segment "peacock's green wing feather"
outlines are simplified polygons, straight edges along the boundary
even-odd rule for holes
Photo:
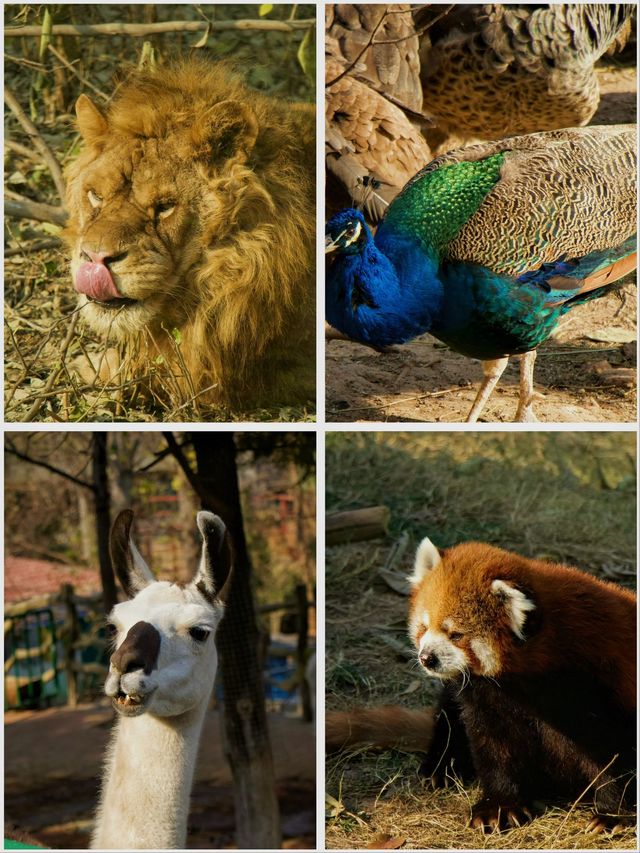
[[[416,222],[420,213],[424,226],[443,259],[473,263],[503,274],[516,277],[562,258],[576,258],[621,245],[636,231],[636,125],[564,129],[475,145],[449,152],[433,161],[412,179],[391,206],[385,218],[399,223],[402,216]],[[408,205],[423,187],[422,193],[430,194],[439,174],[441,184],[451,186],[449,197],[443,200],[437,197],[426,214],[418,205]],[[430,222],[435,213],[437,227],[435,237]],[[417,214],[402,208],[416,207]]]

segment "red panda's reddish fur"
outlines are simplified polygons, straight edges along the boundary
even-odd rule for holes
[[[428,749],[433,736],[434,718],[434,710],[417,710],[396,706],[382,706],[374,708],[357,708],[346,711],[328,711],[325,720],[325,750],[330,753],[353,746],[368,745],[380,749],[395,748],[421,752]]]
[[[480,542],[464,543],[441,553],[426,539],[417,552],[409,614],[410,633],[427,674],[440,677],[445,685],[433,719],[419,712],[410,722],[405,744],[422,735],[432,738],[420,771],[440,786],[451,773],[464,780],[479,779],[482,795],[472,808],[471,825],[484,830],[514,826],[532,818],[534,802],[573,801],[589,792],[595,813],[587,831],[600,832],[630,819],[634,805],[636,757],[636,596],[631,592],[571,567],[523,557]],[[398,709],[387,708],[329,715],[330,743],[333,748],[367,742],[387,746],[402,743],[405,720]]]
[[[432,627],[448,617],[461,620],[470,631],[490,634],[500,650],[501,674],[542,674],[548,671],[579,666],[589,671],[596,670],[625,709],[636,708],[636,669],[634,656],[636,629],[636,597],[632,592],[568,566],[527,558],[480,542],[469,542],[444,551],[441,563],[428,573],[412,594],[410,613],[428,610]],[[489,593],[492,580],[506,581],[527,594],[535,603],[538,624],[535,635],[522,644],[514,643],[514,637],[506,624],[501,600]]]

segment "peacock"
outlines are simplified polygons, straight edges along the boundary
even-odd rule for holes
[[[483,361],[483,380],[467,420],[475,423],[512,355],[521,355],[518,421],[535,421],[532,403],[536,348],[549,337],[561,317],[577,305],[605,294],[613,283],[636,267],[636,125],[620,125],[548,131],[465,147],[436,158],[411,179],[388,208],[374,238],[360,210],[346,209],[333,216],[326,225],[326,250],[329,254],[326,279],[326,314],[328,322],[346,337],[379,349],[407,341],[427,331],[459,353]]]

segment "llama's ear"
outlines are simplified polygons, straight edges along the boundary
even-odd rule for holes
[[[197,524],[202,537],[202,555],[200,565],[193,582],[203,595],[212,602],[225,602],[228,596],[232,574],[232,562],[230,541],[226,526],[220,517],[208,511],[202,511],[197,514]],[[216,591],[216,577],[226,577],[220,590]]]
[[[529,613],[537,608],[535,603],[530,599],[520,590],[508,582],[496,578],[491,585],[491,592],[503,601],[511,629],[518,639],[525,640],[524,629]]]
[[[427,536],[421,542],[417,550],[414,565],[414,569],[412,573],[408,578],[412,588],[418,587],[426,575],[441,562],[441,555],[437,547],[431,541]]]
[[[131,599],[139,591],[154,580],[153,575],[131,539],[131,529],[134,516],[132,511],[127,509],[120,512],[114,522],[111,530],[109,543],[112,566],[127,596]]]

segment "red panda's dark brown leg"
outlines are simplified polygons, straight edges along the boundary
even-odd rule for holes
[[[441,698],[432,741],[428,751],[418,771],[420,775],[430,780],[432,785],[437,788],[448,787],[455,777],[464,783],[470,783],[476,776],[466,731],[460,717],[460,710],[454,695],[460,686],[445,685]]]
[[[526,794],[528,779],[533,771],[535,775],[536,753],[540,747],[536,734],[535,722],[509,701],[508,697],[500,687],[490,682],[474,681],[460,693],[461,715],[468,737],[483,796],[472,808],[470,825],[486,832],[519,826],[533,819],[533,810]]]
[[[607,774],[599,776],[593,798],[594,804],[594,815],[587,828],[587,832],[595,834],[606,832],[615,831],[634,822],[635,818],[633,807],[635,798],[636,782],[633,772],[616,773],[617,761],[608,769]]]

